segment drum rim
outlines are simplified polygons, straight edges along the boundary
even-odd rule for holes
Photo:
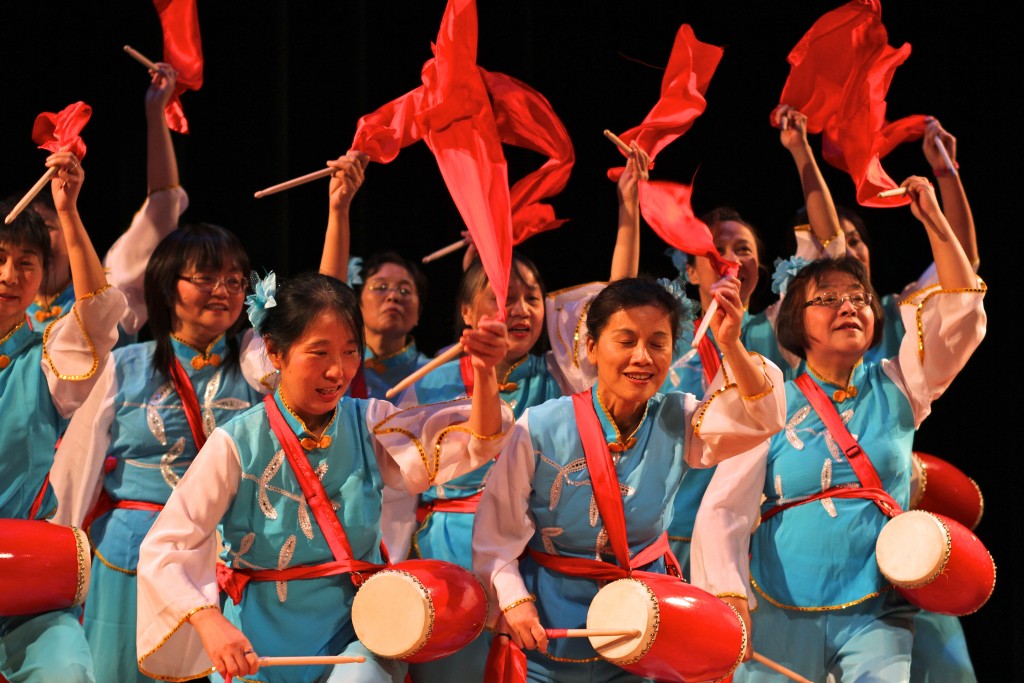
[[[87,561],[90,555],[91,547],[85,532],[77,527],[70,526],[75,539],[78,569],[77,576],[77,584],[72,607],[78,607],[84,604],[87,597],[91,581],[91,561]]]
[[[643,590],[643,595],[653,607],[653,617],[649,633],[640,635],[641,645],[639,654],[617,658],[609,657],[603,654],[593,642],[595,637],[589,637],[591,645],[601,658],[618,666],[625,666],[637,663],[646,656],[654,645],[660,626],[660,605],[657,597],[653,590],[644,581],[631,577],[626,577],[607,584],[602,590],[615,583],[632,582],[640,585]]]
[[[410,572],[400,569],[391,569],[380,570],[366,580],[360,588],[360,591],[377,577],[390,574],[403,576],[411,579],[414,586],[426,599],[427,608],[427,627],[419,645],[413,649],[394,655],[384,655],[371,650],[375,654],[382,657],[399,660],[413,656],[420,652],[430,641],[433,635],[436,613],[434,603],[430,592],[420,579]],[[358,639],[369,649],[363,639]]]

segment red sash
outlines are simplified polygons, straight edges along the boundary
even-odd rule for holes
[[[466,390],[466,394],[468,397],[472,397],[474,382],[474,374],[471,357],[466,354],[459,359],[460,367],[460,373]]]
[[[256,570],[234,569],[218,562],[217,570],[219,586],[238,604],[245,586],[250,581],[277,581],[316,578],[351,572],[353,584],[359,586],[365,578],[359,573],[374,573],[387,565],[352,559],[352,552],[345,531],[332,507],[330,499],[310,465],[297,437],[291,430],[280,411],[272,393],[263,398],[271,428],[279,440],[311,511],[334,556],[335,561],[316,565],[275,570]]]
[[[359,398],[363,399],[368,398],[368,392],[364,370],[364,365],[361,361],[349,387],[349,396],[353,398]]]
[[[205,445],[206,437],[203,426],[200,407],[196,394],[186,373],[179,360],[175,356],[170,366],[170,375],[176,391],[181,399],[184,411],[198,451]]]
[[[831,401],[817,383],[813,381],[806,372],[794,381],[807,398],[810,404],[845,454],[861,485],[860,487],[842,486],[834,487],[805,499],[775,506],[762,516],[762,522],[786,509],[824,498],[860,498],[873,500],[885,516],[892,517],[902,512],[900,506],[885,489],[869,457],[862,449],[846,427]]]
[[[482,491],[476,493],[471,496],[463,498],[447,499],[439,499],[426,503],[420,504],[417,509],[416,517],[418,523],[422,523],[429,514],[435,511],[473,514],[477,509],[480,500],[482,496]]]

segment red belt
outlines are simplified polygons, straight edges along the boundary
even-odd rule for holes
[[[682,576],[679,565],[669,545],[667,533],[663,532],[654,542],[630,558],[630,566],[628,570],[614,563],[586,558],[568,557],[544,553],[531,548],[527,549],[529,556],[541,566],[571,576],[610,581],[628,577],[632,570],[651,563],[664,555],[668,573],[677,576]]]
[[[348,573],[353,573],[352,582],[358,587],[365,579],[361,573],[373,574],[388,565],[370,563],[358,560],[335,561],[315,565],[294,567],[276,570],[255,570],[232,568],[221,562],[217,562],[216,569],[218,585],[237,605],[240,601],[246,585],[251,581],[286,581],[318,578]]]
[[[871,500],[882,506],[887,507],[891,510],[899,510],[899,506],[891,496],[883,489],[854,486],[841,487],[834,487],[804,499],[775,506],[763,514],[761,518],[762,522],[789,508],[808,503],[825,498],[857,498]]]
[[[416,516],[417,522],[421,524],[429,514],[435,511],[473,514],[477,509],[480,500],[482,496],[482,492],[477,492],[471,496],[463,498],[445,499],[438,499],[427,503],[423,503],[418,506]]]

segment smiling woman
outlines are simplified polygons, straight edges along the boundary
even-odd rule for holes
[[[748,354],[739,338],[743,310],[738,279],[723,278],[710,289],[720,306],[710,325],[723,353],[723,362],[703,400],[685,392],[658,393],[667,375],[682,315],[679,301],[661,285],[644,278],[626,278],[610,284],[591,301],[587,317],[587,358],[597,366],[597,381],[591,389],[528,408],[518,421],[510,443],[492,469],[480,501],[473,530],[473,567],[491,594],[489,624],[527,651],[527,671],[544,680],[622,680],[623,670],[601,658],[586,638],[547,640],[546,628],[573,629],[586,627],[589,607],[603,582],[620,578],[633,570],[681,576],[666,533],[678,487],[691,468],[705,468],[756,446],[781,428],[784,414],[781,370],[757,354]],[[507,647],[507,639],[497,638],[494,647]],[[616,507],[625,524],[616,521]]]

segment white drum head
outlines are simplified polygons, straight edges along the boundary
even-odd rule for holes
[[[644,656],[650,648],[656,635],[659,616],[658,600],[653,591],[644,583],[635,579],[619,579],[604,586],[593,599],[588,611],[587,628],[596,629],[634,629],[640,632],[640,636],[593,636],[589,637],[592,646],[601,656],[615,664],[630,664]]]
[[[876,557],[879,568],[884,577],[898,587],[911,588],[926,584],[931,581],[943,570],[950,553],[951,539],[945,526],[937,517],[924,511],[911,510],[898,515],[885,524],[876,542]]]
[[[358,590],[352,604],[352,620],[354,629],[360,642],[372,652],[382,657],[395,658],[410,656],[422,648],[429,638],[434,618],[432,602],[425,586],[413,575],[403,571],[385,570],[372,575]]]

